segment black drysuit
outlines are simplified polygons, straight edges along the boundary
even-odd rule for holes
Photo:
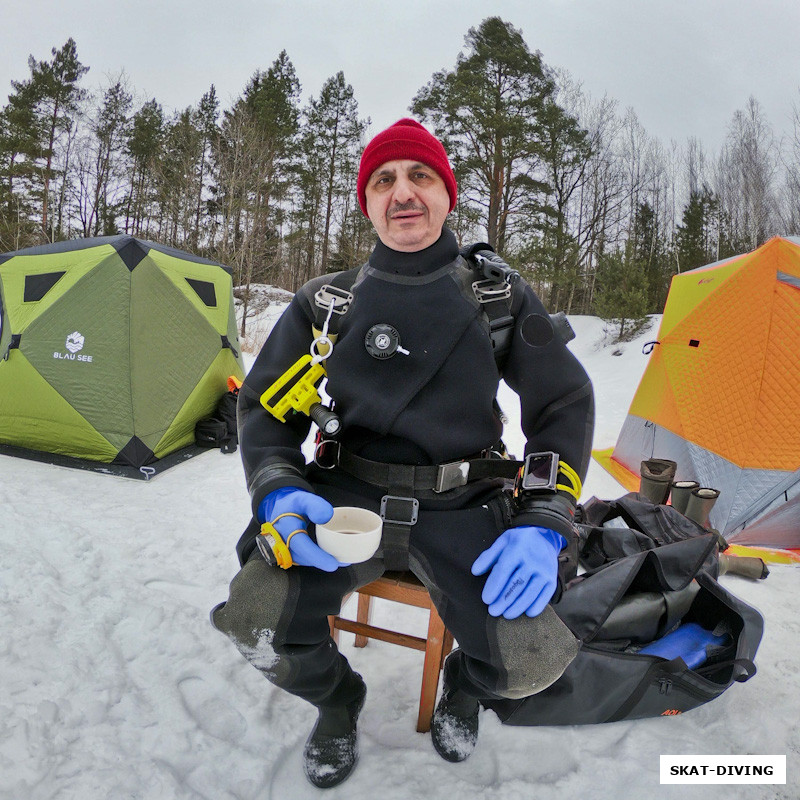
[[[243,566],[231,585],[230,599],[213,611],[214,624],[233,639],[245,657],[277,685],[319,706],[349,703],[356,688],[351,669],[329,637],[327,615],[338,613],[343,595],[381,575],[391,547],[391,568],[398,568],[397,557],[425,583],[438,610],[460,647],[447,660],[447,679],[476,698],[522,697],[540,691],[557,678],[578,650],[578,644],[549,608],[539,618],[491,618],[480,596],[486,576],[472,576],[469,566],[505,529],[518,525],[541,525],[570,538],[573,502],[559,495],[529,504],[516,514],[497,479],[486,478],[441,493],[415,488],[406,471],[398,486],[376,486],[337,468],[326,470],[307,464],[300,447],[309,433],[310,419],[297,413],[281,423],[261,406],[260,395],[312,346],[315,291],[331,278],[327,275],[302,287],[277,323],[239,393],[239,441],[254,514],[267,493],[288,485],[316,492],[336,505],[357,505],[378,512],[383,495],[416,496],[420,505],[417,523],[399,528],[406,538],[387,542],[370,561],[327,573],[310,567],[271,568],[253,547],[258,525],[253,523],[237,547]],[[398,253],[379,243],[352,286],[353,302],[341,321],[333,353],[326,359],[327,389],[342,423],[341,443],[349,451],[372,461],[421,466],[472,458],[496,445],[503,431],[494,401],[499,380],[486,318],[471,286],[477,275],[459,254],[455,236],[446,228],[437,243],[419,253]],[[531,288],[521,280],[515,283],[511,306],[515,322],[511,348],[503,368],[503,378],[519,396],[526,452],[555,451],[584,478],[593,433],[593,394],[585,371],[553,330],[549,317]],[[399,334],[400,349],[389,358],[375,358],[365,344],[372,327],[387,324]]]

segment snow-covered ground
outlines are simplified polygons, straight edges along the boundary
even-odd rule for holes
[[[8,800],[291,800],[323,796],[301,774],[301,749],[315,717],[313,708],[269,685],[208,622],[209,608],[227,597],[227,585],[238,568],[233,548],[250,515],[239,456],[210,451],[144,483],[0,456],[0,799]],[[361,760],[353,776],[326,796],[354,800],[470,799],[523,800],[630,798],[800,798],[800,633],[797,568],[775,566],[765,583],[725,576],[724,585],[759,609],[767,620],[756,677],[707,705],[681,716],[583,727],[521,728],[503,726],[491,712],[482,712],[479,745],[469,760],[456,765],[443,762],[415,726],[422,662],[420,653],[377,641],[356,651],[350,634],[342,634],[342,647],[368,682],[369,692],[360,723]],[[578,336],[571,346],[593,377],[599,407],[595,447],[613,445],[646,362],[640,344],[655,337],[656,327],[628,345],[603,346],[603,324],[593,317],[571,318]],[[685,754],[786,754],[787,785],[660,786],[659,754]],[[424,634],[424,613],[378,600],[375,618]],[[583,496],[616,497],[625,492],[593,462]],[[506,436],[512,452],[522,452],[519,433]],[[511,417],[517,406],[505,392],[500,402]],[[273,305],[263,319],[273,319],[278,308]]]

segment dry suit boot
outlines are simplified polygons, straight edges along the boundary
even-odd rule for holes
[[[649,499],[653,504],[660,505],[666,503],[677,468],[676,462],[663,459],[652,459],[641,462],[640,471],[641,478],[640,485],[640,493]]]
[[[711,488],[702,487],[692,490],[688,500],[685,512],[685,516],[704,527],[708,527],[709,523],[709,515],[720,494],[718,490]]]
[[[671,504],[676,510],[685,515],[686,509],[691,492],[695,489],[699,488],[699,484],[695,481],[676,481],[672,484],[671,491]]]
[[[311,783],[320,788],[331,788],[343,782],[352,773],[358,758],[357,721],[365,701],[366,687],[360,675],[353,673],[360,686],[355,689],[358,693],[355,699],[345,705],[325,706],[318,706],[319,716],[305,744],[303,756],[303,765],[306,776]]]
[[[431,737],[434,748],[443,759],[450,762],[461,762],[471,754],[477,742],[479,725],[479,705],[478,700],[459,689],[450,688],[445,682],[444,690],[431,721]]]

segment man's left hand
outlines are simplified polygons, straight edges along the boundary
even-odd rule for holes
[[[482,599],[488,606],[490,615],[514,619],[523,614],[534,618],[547,606],[557,587],[558,567],[558,554],[566,544],[562,536],[548,528],[525,526],[506,530],[489,548],[481,553],[472,565],[471,570],[474,575],[481,575],[491,570],[482,593]]]

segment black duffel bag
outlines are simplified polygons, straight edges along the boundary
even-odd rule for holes
[[[736,682],[744,682],[755,674],[754,658],[763,632],[763,619],[757,611],[725,590],[707,570],[715,555],[718,539],[711,533],[626,556],[576,578],[553,607],[583,644],[581,650],[562,676],[546,690],[521,700],[484,700],[505,724],[525,726],[591,724],[646,717],[675,715],[715,699]],[[670,659],[640,654],[638,650],[682,625],[694,622],[706,630],[725,637],[725,644],[708,650],[709,656],[703,665],[691,670],[681,657]]]

